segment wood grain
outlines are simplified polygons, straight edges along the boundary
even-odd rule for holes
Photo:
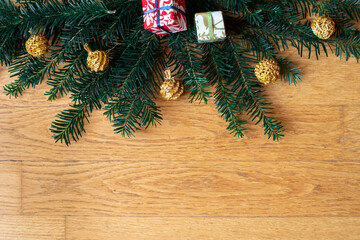
[[[312,239],[321,240],[337,240],[341,239],[352,240],[357,240],[360,235],[360,218],[226,218],[220,217],[194,218],[184,217],[186,218],[132,217],[67,217],[67,240],[96,240],[100,239],[113,240],[131,239],[142,240],[156,240],[160,239],[183,240],[236,240],[240,239],[255,240],[261,239],[296,240]]]
[[[359,161],[360,159],[360,105],[355,105],[351,106],[345,106],[344,110],[345,124],[344,147],[345,155],[345,159],[348,160],[355,160]]]
[[[198,163],[194,162],[112,162],[71,161],[67,162],[23,162],[23,214],[45,215],[49,214],[64,215],[106,215],[129,216],[360,216],[360,203],[359,199],[360,179],[360,162],[280,161],[276,162],[248,162],[210,161]]]
[[[212,104],[205,106],[192,106],[188,103],[182,102],[174,102],[173,106],[163,106],[164,121],[161,126],[138,132],[136,138],[128,139],[114,134],[110,124],[102,115],[100,111],[94,113],[90,120],[91,124],[86,126],[87,132],[81,141],[69,147],[59,144],[55,144],[48,129],[51,122],[59,111],[58,107],[45,107],[40,112],[38,107],[25,107],[0,108],[0,159],[33,160],[44,160],[48,161],[69,160],[153,160],[162,161],[177,160],[196,161],[217,160],[231,160],[235,161],[252,160],[338,160],[342,158],[342,137],[343,129],[342,110],[341,106],[279,106],[277,118],[284,122],[286,130],[286,137],[280,142],[269,141],[263,134],[263,130],[258,126],[249,125],[249,129],[244,139],[238,139],[231,136],[226,130],[226,124],[217,112]]]
[[[276,104],[292,104],[315,105],[345,105],[358,104],[360,88],[360,66],[357,64],[355,58],[348,61],[341,60],[333,55],[328,56],[330,57],[321,56],[317,62],[315,59],[299,58],[296,51],[292,50],[282,54],[303,69],[303,76],[302,80],[296,87],[288,85],[284,83],[280,84],[278,83],[267,87],[266,91],[269,95],[271,100]]]
[[[11,100],[4,94],[0,93],[0,161],[0,180],[0,240],[45,240],[140,239],[311,239],[360,239],[360,143],[360,107],[359,100],[360,84],[359,65],[353,60],[345,63],[332,56],[328,58],[321,57],[319,61],[298,57],[294,49],[283,54],[304,70],[303,81],[296,87],[280,82],[266,87],[266,93],[274,104],[276,117],[283,122],[286,129],[286,136],[279,144],[266,140],[260,127],[251,126],[244,139],[235,139],[226,132],[226,125],[220,117],[212,102],[207,106],[187,103],[187,94],[177,102],[156,101],[162,108],[164,116],[164,125],[139,132],[135,139],[126,139],[113,134],[111,126],[104,118],[101,111],[94,113],[82,140],[69,148],[53,142],[48,128],[55,115],[67,107],[69,99],[65,97],[53,102],[48,102],[43,94],[50,88],[46,84],[27,90],[23,96]],[[14,80],[10,78],[6,68],[0,67],[0,88]]]
[[[0,214],[19,214],[21,210],[21,163],[13,161],[0,161]]]
[[[65,240],[65,221],[64,217],[50,216],[0,216],[0,239],[3,240]]]

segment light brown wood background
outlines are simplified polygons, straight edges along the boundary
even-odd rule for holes
[[[101,111],[94,113],[82,140],[70,147],[54,143],[48,128],[56,114],[67,107],[69,101],[65,98],[54,102],[47,102],[43,94],[48,88],[45,84],[34,89],[29,89],[21,98],[10,100],[0,93],[0,240],[36,240],[155,239],[227,239],[360,239],[360,76],[360,67],[353,59],[349,62],[339,60],[333,56],[329,58],[322,57],[320,61],[299,58],[293,49],[286,55],[304,69],[304,80],[296,87],[279,82],[266,89],[276,108],[276,117],[283,122],[286,129],[286,137],[279,143],[266,140],[261,129],[251,125],[244,139],[235,139],[226,132],[226,125],[212,105],[187,104],[186,95],[179,101],[173,102],[158,101],[164,113],[163,125],[139,132],[136,138],[124,139],[113,134],[110,124],[102,115]],[[0,87],[11,81],[5,68],[0,68]]]

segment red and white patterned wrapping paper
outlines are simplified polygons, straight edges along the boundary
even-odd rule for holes
[[[172,33],[180,32],[182,31],[186,31],[187,27],[186,16],[174,9],[169,9],[167,10],[160,10],[160,25],[164,28]],[[169,34],[157,26],[157,11],[144,15],[144,28],[158,35],[165,35]],[[186,12],[185,7],[185,0],[159,0],[159,8],[167,6],[173,6],[185,12]],[[156,8],[155,0],[142,0],[143,12],[145,12]]]

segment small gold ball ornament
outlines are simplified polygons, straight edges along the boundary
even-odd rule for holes
[[[270,83],[275,83],[280,77],[280,68],[279,63],[272,59],[265,59],[258,63],[255,68],[255,74],[259,81],[264,84],[266,85]]]
[[[84,48],[88,53],[87,61],[87,65],[92,71],[96,72],[103,71],[108,67],[109,63],[109,57],[107,53],[103,51],[98,50],[93,52],[88,44],[85,44]]]
[[[184,87],[182,83],[179,81],[177,81],[172,77],[170,68],[165,71],[165,80],[161,87],[160,93],[164,99],[168,100],[169,101],[176,100],[182,95],[184,91]]]
[[[313,32],[318,38],[323,39],[329,39],[335,32],[336,28],[335,23],[332,19],[333,18],[328,17],[320,16],[322,17],[318,17],[312,22],[311,27]]]
[[[48,51],[50,47],[48,40],[45,36],[43,36],[40,34],[33,36],[28,39],[25,44],[26,49],[28,53],[34,57],[43,57]]]

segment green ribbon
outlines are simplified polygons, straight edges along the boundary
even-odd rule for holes
[[[208,11],[207,16],[209,28],[210,42],[214,42],[215,41],[214,30],[213,21],[212,14],[213,13],[209,12]]]

